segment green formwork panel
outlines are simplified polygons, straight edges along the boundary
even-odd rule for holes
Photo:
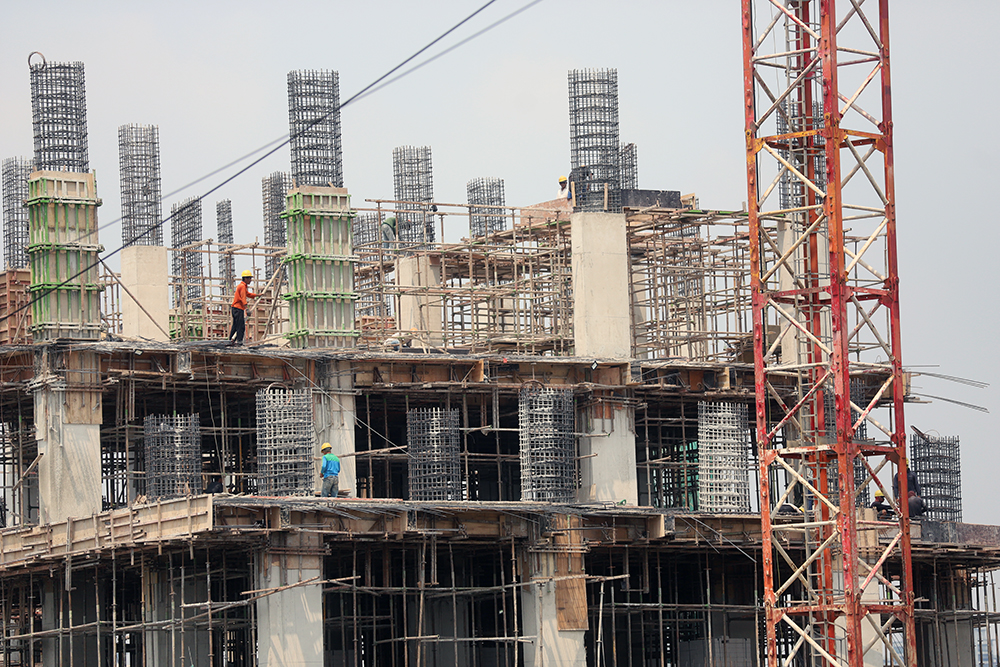
[[[282,214],[286,219],[287,256],[301,255],[349,258],[353,254],[351,229],[354,213],[345,211],[343,214],[335,215],[299,211]]]
[[[76,247],[37,245],[28,248],[32,284],[47,285],[58,284],[70,280],[70,285],[93,284],[99,283],[99,253],[104,249],[100,246]]]
[[[71,203],[49,200],[28,200],[29,218],[29,246],[44,245],[75,245],[94,246],[98,245],[96,203]]]
[[[321,292],[343,294],[353,293],[354,263],[345,259],[335,259],[318,256],[306,256],[285,257],[284,262],[287,268],[287,276],[290,293],[305,292]]]
[[[358,333],[354,331],[316,331],[302,330],[288,333],[284,336],[290,341],[291,347],[301,349],[324,348],[350,348],[355,346]]]
[[[328,190],[324,192],[307,192],[297,188],[286,194],[286,212],[305,212],[329,214],[347,214],[353,217],[354,213],[350,209],[350,196],[346,192],[332,192]]]
[[[71,286],[33,284],[28,291],[32,296],[32,322],[31,331],[36,339],[69,338],[90,340],[99,338],[101,326],[100,311],[100,295],[103,288],[99,285],[90,284]]]
[[[326,331],[353,332],[355,328],[355,305],[354,296],[348,295],[316,294],[300,293],[296,295],[285,295],[289,305],[289,327],[291,331]]]

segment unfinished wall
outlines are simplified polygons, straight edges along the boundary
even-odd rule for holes
[[[121,281],[125,289],[121,301],[123,336],[133,338],[137,337],[166,342],[169,323],[169,285],[167,267],[167,250],[164,246],[133,245],[124,248],[121,253]]]
[[[602,213],[576,213],[571,216],[574,332],[575,356],[623,359],[631,358],[631,314],[629,296],[629,261],[625,230],[625,215]]]

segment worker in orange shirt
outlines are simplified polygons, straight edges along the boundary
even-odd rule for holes
[[[242,345],[245,333],[245,312],[248,298],[255,298],[260,295],[250,292],[248,286],[252,279],[253,275],[252,271],[246,270],[242,272],[241,281],[237,286],[231,306],[231,310],[233,321],[232,328],[229,335],[229,340],[236,345]]]

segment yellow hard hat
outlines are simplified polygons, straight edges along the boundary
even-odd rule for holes
[[[327,442],[328,443],[324,443],[321,447],[321,451],[324,451],[332,449],[331,443]]]
[[[877,489],[876,491],[875,489],[874,496],[877,497],[884,497],[884,493],[881,489]]]
[[[567,181],[567,177],[565,176],[560,176],[558,180],[560,183],[565,182]]]
[[[243,277],[253,277],[253,272],[250,270],[244,270],[241,275]]]

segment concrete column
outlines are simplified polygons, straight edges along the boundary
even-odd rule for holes
[[[422,288],[436,288],[440,286],[441,280],[440,258],[417,254],[399,259],[396,268],[396,280],[401,293],[399,298],[398,329],[403,336],[408,336],[411,331],[415,332],[413,347],[438,347],[443,345],[443,312],[442,297],[429,294]]]
[[[594,434],[580,437],[579,443],[582,484],[577,496],[580,502],[622,502],[633,506],[638,505],[637,467],[634,424],[634,407],[606,402],[593,405],[585,409],[584,432]]]
[[[629,359],[631,354],[631,313],[629,291],[629,260],[626,235],[626,223],[624,214],[592,213],[574,213],[571,217],[571,229],[575,356],[586,357]]]
[[[147,560],[144,564],[142,574],[142,584],[144,588],[144,602],[143,617],[146,622],[164,622],[164,625],[145,630],[143,647],[146,667],[156,667],[163,665],[196,665],[209,664],[210,638],[208,630],[189,625],[183,628],[178,625],[171,625],[170,621],[190,617],[202,611],[202,607],[185,607],[184,605],[208,600],[208,587],[204,574],[204,564],[197,565],[187,561],[185,565],[182,556],[176,556],[167,561],[151,562]]]
[[[281,548],[281,554],[263,550],[257,589],[283,589],[261,598],[257,601],[258,629],[258,666],[263,667],[324,667],[322,584],[316,583],[294,586],[299,582],[322,577],[322,558],[318,555],[322,542],[317,534],[277,535],[272,536],[272,546]]]
[[[39,521],[44,524],[62,521],[70,517],[86,517],[102,511],[100,425],[102,421],[102,403],[99,389],[87,390],[87,386],[99,380],[98,357],[92,352],[60,352],[61,361],[50,363],[50,357],[58,354],[46,347],[36,353],[36,377],[40,381],[34,391],[34,408],[36,437],[38,448]]]
[[[132,245],[123,249],[121,253],[121,282],[131,295],[123,290],[120,296],[122,313],[123,335],[127,337],[138,337],[161,341],[165,341],[166,337],[156,325],[169,332],[169,295],[167,249],[161,246]],[[143,308],[138,307],[140,302]]]
[[[332,361],[321,364],[318,374],[322,391],[313,391],[314,402],[315,426],[317,447],[326,442],[331,442],[334,454],[340,457],[341,467],[339,478],[339,488],[349,490],[352,496],[357,496],[356,467],[355,458],[349,455],[355,453],[355,401],[352,369],[349,363]],[[320,473],[321,463],[317,463],[316,473],[317,493],[321,488],[321,481]]]
[[[520,589],[523,635],[536,637],[532,642],[524,644],[525,665],[539,667],[584,667],[587,663],[585,635],[589,628],[582,556],[579,551],[560,553],[556,551],[526,553],[524,557],[526,575],[533,583]],[[577,547],[581,544],[580,532],[565,529],[572,528],[573,517],[555,516],[550,529],[557,532],[547,534],[553,546]]]

